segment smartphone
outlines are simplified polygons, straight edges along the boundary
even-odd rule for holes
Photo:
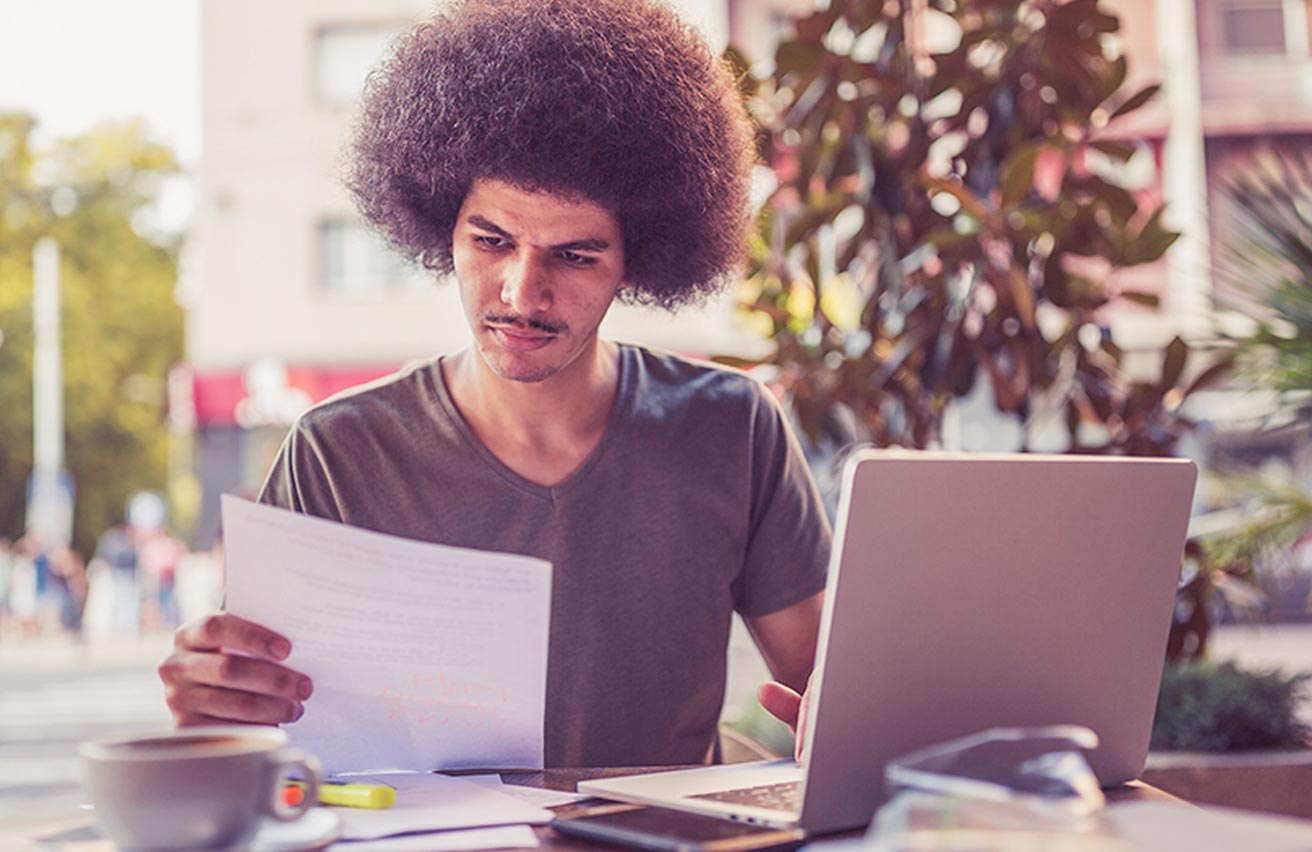
[[[750,850],[791,850],[804,843],[807,837],[801,828],[777,829],[665,808],[626,804],[607,804],[571,812],[568,816],[558,817],[551,822],[551,828],[565,834],[645,849],[672,852],[746,852]]]

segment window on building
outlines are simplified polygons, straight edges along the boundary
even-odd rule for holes
[[[325,103],[332,105],[350,105],[359,99],[368,73],[382,58],[393,37],[404,28],[404,24],[388,25],[353,24],[321,28],[316,32],[315,59],[315,78],[317,95]]]
[[[381,238],[357,221],[324,221],[319,227],[318,239],[320,255],[318,285],[321,292],[334,295],[376,297],[417,289],[425,285],[430,277],[420,268],[407,262],[390,249]]]
[[[1285,14],[1282,0],[1222,0],[1220,7],[1220,34],[1224,51],[1230,55],[1282,54],[1286,52]]]

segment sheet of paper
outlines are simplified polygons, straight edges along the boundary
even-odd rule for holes
[[[318,755],[327,773],[378,769],[541,768],[550,600],[551,565],[543,560],[443,546],[397,538],[226,496],[222,503],[227,577],[226,610],[285,634],[294,646],[286,665],[310,676],[316,688],[301,720],[286,727],[294,743]]]
[[[406,833],[519,824],[545,824],[553,817],[551,812],[461,778],[428,773],[424,774],[394,774],[352,777],[353,781],[388,784],[397,790],[397,801],[387,809],[331,808],[341,819],[342,837],[348,839],[373,839]]]
[[[1103,817],[1141,852],[1176,852],[1181,849],[1196,852],[1305,852],[1312,849],[1312,822],[1223,808],[1199,808],[1163,802],[1129,802],[1108,806],[1103,812]]]
[[[460,776],[465,779],[542,808],[551,808],[580,801],[589,797],[575,793],[510,784],[505,784],[498,774]]]
[[[536,834],[528,826],[508,826],[496,828],[461,830],[391,837],[376,840],[356,841],[334,844],[333,849],[343,852],[455,852],[461,850],[534,848],[540,845]]]

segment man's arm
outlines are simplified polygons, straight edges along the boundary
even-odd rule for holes
[[[795,757],[801,764],[805,757],[802,750],[805,737],[811,686],[810,682],[818,639],[818,630],[824,595],[820,592],[792,606],[768,615],[745,619],[748,629],[776,681],[761,685],[757,698],[765,709],[793,729],[795,736]]]
[[[799,693],[804,690],[814,664],[824,593],[820,592],[791,606],[770,614],[745,619],[746,624],[774,679]]]

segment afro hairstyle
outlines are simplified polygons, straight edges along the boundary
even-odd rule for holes
[[[716,57],[699,33],[658,0],[453,0],[395,42],[387,58],[370,75],[346,160],[346,183],[364,217],[408,259],[444,274],[452,273],[452,236],[462,201],[475,179],[498,179],[531,191],[546,191],[596,203],[616,215],[625,241],[625,282],[620,299],[673,309],[715,293],[740,267],[751,222],[748,188],[756,158],[752,132],[731,67]]]

